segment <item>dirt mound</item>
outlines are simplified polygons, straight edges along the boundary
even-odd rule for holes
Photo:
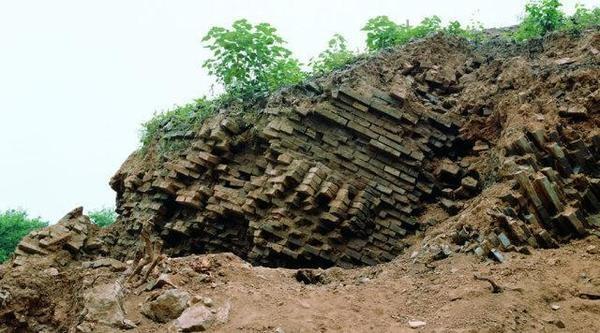
[[[223,110],[190,135],[188,149],[159,158],[155,151],[133,153],[110,181],[117,194],[118,221],[113,227],[99,231],[76,209],[54,226],[25,238],[13,259],[1,270],[0,321],[8,332],[112,332],[122,330],[146,332],[196,331],[297,332],[331,331],[350,332],[454,331],[458,332],[599,331],[600,268],[597,262],[600,245],[600,139],[599,122],[600,32],[591,29],[579,35],[557,34],[521,46],[496,38],[482,45],[471,45],[461,39],[439,35],[363,59],[344,70],[280,92],[251,107],[259,112],[239,116],[231,109]],[[281,268],[253,268],[250,264]]]

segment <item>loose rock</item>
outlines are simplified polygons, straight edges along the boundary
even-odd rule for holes
[[[118,328],[131,328],[130,322],[126,322],[125,311],[122,304],[122,300],[123,294],[122,287],[118,282],[114,282],[95,286],[84,294],[84,307],[85,321]]]
[[[184,332],[204,331],[215,325],[227,322],[229,317],[230,306],[229,302],[225,304],[213,312],[206,306],[202,304],[197,304],[185,310],[176,320],[175,325],[178,329]]]
[[[426,324],[426,322],[425,321],[417,320],[409,320],[408,323],[409,327],[415,329],[417,329],[425,326]]]
[[[190,296],[188,292],[175,289],[171,289],[150,299],[143,304],[141,311],[144,315],[153,320],[162,323],[167,322],[178,317],[187,307]]]

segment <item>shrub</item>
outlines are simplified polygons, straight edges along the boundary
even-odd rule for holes
[[[152,142],[157,141],[159,150],[162,153],[180,149],[183,142],[177,139],[195,127],[202,123],[202,121],[215,112],[219,104],[220,100],[209,100],[205,98],[201,98],[182,106],[176,106],[172,109],[160,113],[156,113],[150,120],[143,124],[140,137],[142,145],[142,152],[145,153]],[[170,133],[169,137],[164,135]]]
[[[467,25],[464,29],[459,21],[451,21],[445,29],[444,27],[444,31],[449,34],[463,37],[469,40],[478,42],[484,39],[483,27],[481,23],[477,22],[472,25]]]
[[[146,153],[151,145],[157,143],[159,155],[183,149],[189,145],[189,140],[185,139],[186,134],[202,123],[204,119],[215,113],[221,105],[235,99],[246,99],[263,96],[280,87],[297,83],[305,79],[305,74],[301,71],[299,62],[291,56],[291,52],[283,46],[285,41],[276,34],[276,29],[264,22],[253,26],[245,20],[239,20],[233,23],[232,29],[227,29],[220,27],[212,27],[203,39],[207,46],[213,53],[212,57],[204,62],[203,67],[207,68],[210,74],[217,77],[217,81],[225,87],[226,93],[214,99],[202,98],[182,106],[176,106],[172,109],[155,114],[152,119],[144,123],[140,135],[140,139],[142,146],[142,153]]]
[[[577,3],[576,9],[574,14],[566,20],[565,25],[565,29],[570,30],[580,30],[590,26],[600,25],[600,8],[587,9],[582,5]]]
[[[300,63],[291,56],[291,52],[283,46],[286,42],[276,33],[276,29],[266,23],[261,23],[253,26],[247,20],[243,19],[234,22],[231,29],[220,27],[212,27],[202,41],[208,43],[206,47],[212,51],[212,57],[204,62],[203,67],[207,68],[210,74],[215,76],[229,94],[242,98],[250,96],[263,95],[282,86],[300,82],[305,77],[300,68]]]
[[[397,24],[392,21],[386,16],[379,16],[369,20],[361,30],[367,33],[366,43],[368,51],[376,51],[384,48],[388,48],[397,45],[397,39],[399,32],[399,28]]]
[[[402,36],[402,41],[407,42],[411,40],[411,39],[422,38],[441,30],[442,28],[441,23],[441,19],[437,16],[433,16],[424,18],[419,24],[413,27],[409,26],[404,26],[406,27],[405,32],[406,36]]]
[[[43,221],[39,218],[29,218],[27,213],[22,210],[14,210],[10,209],[0,213],[0,263],[5,262],[14,251],[21,239],[34,230],[48,226],[48,222]]]
[[[600,25],[600,8],[588,9],[577,3],[575,13],[569,17],[559,8],[562,6],[559,0],[533,0],[526,5],[525,12],[525,16],[512,36],[516,41],[523,41],[542,36],[549,32],[559,30],[579,30],[596,25]]]
[[[105,227],[110,225],[114,223],[116,219],[117,215],[114,209],[105,207],[97,210],[90,211],[88,215],[93,223],[101,227]]]
[[[335,34],[328,42],[328,48],[319,54],[316,59],[311,60],[310,66],[311,65],[313,73],[318,74],[322,74],[330,72],[347,64],[355,58],[355,53],[348,49],[345,38],[339,34]]]
[[[387,16],[379,16],[369,20],[362,30],[367,33],[367,38],[366,42],[368,51],[376,51],[382,49],[405,44],[414,39],[425,37],[436,32],[444,30],[441,24],[441,19],[437,16],[426,17],[417,26],[403,25],[399,25],[390,20]],[[455,22],[453,26],[450,28],[452,32],[461,33],[468,38],[475,36],[475,34],[469,34],[470,30],[461,29],[459,22]]]
[[[565,14],[560,10],[561,4],[559,0],[533,0],[526,5],[525,10],[525,16],[514,34],[514,38],[518,41],[527,40],[536,37],[542,36],[548,32],[557,30],[563,26],[565,22]]]

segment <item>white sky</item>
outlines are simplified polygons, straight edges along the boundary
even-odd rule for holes
[[[387,15],[397,22],[417,23],[425,16],[436,14],[447,20],[458,20],[466,24],[475,18],[488,27],[514,25],[522,12],[525,1],[445,0],[398,1],[316,0],[289,1],[281,0],[196,1],[170,0],[75,0],[71,1],[59,0],[0,0],[0,210],[19,207],[27,209],[32,215],[55,221],[72,208],[81,204],[87,209],[114,206],[114,194],[108,185],[109,179],[131,152],[137,148],[140,124],[151,117],[154,111],[180,104],[209,93],[213,78],[208,77],[201,65],[208,55],[199,40],[214,25],[229,26],[235,19],[246,18],[255,23],[268,22],[275,26],[298,58],[305,62],[320,52],[334,33],[342,33],[354,48],[364,49],[364,33],[359,30],[368,19],[378,15]],[[563,1],[566,12],[572,12],[576,1]],[[579,1],[587,6],[598,5],[598,0]]]

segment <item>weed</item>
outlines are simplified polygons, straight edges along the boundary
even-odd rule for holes
[[[348,48],[345,38],[339,34],[335,34],[328,42],[328,48],[319,54],[316,59],[312,59],[310,64],[314,74],[321,75],[342,67],[352,61],[357,55]]]
[[[458,21],[452,21],[446,28],[442,27],[441,20],[438,16],[425,17],[418,25],[412,26],[408,24],[402,25],[398,25],[385,16],[380,16],[369,20],[362,30],[367,32],[367,49],[370,51],[376,51],[382,49],[405,44],[415,39],[422,38],[437,32],[442,31],[451,34],[461,36],[474,41],[481,41],[483,38],[482,25],[478,24],[471,26],[462,27]]]
[[[153,118],[143,124],[141,135],[142,151],[144,154],[154,141],[159,144],[159,151],[164,154],[173,151],[177,151],[185,148],[185,142],[189,142],[189,140],[179,140],[182,138],[190,135],[192,130],[197,126],[201,125],[204,120],[211,115],[216,112],[218,106],[221,101],[220,99],[212,100],[202,98],[182,106],[177,106],[170,110],[155,114]]]

